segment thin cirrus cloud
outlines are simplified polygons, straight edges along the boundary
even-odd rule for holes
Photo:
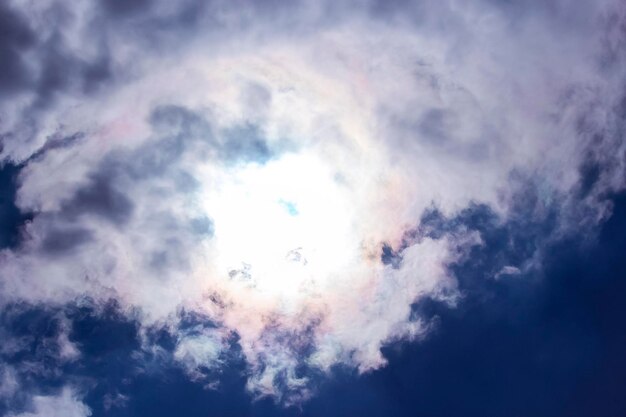
[[[482,244],[481,235],[461,226],[426,234],[420,224],[433,209],[450,219],[472,204],[486,205],[506,223],[531,193],[535,197],[527,214],[538,221],[556,212],[558,226],[542,239],[597,225],[611,211],[603,196],[623,188],[624,149],[618,135],[623,127],[623,5],[609,0],[575,5],[552,1],[519,9],[499,2],[297,2],[288,6],[265,2],[106,2],[15,2],[2,5],[1,18],[10,23],[0,44],[0,54],[12,62],[1,77],[2,159],[20,167],[15,205],[33,218],[22,226],[19,243],[2,251],[0,300],[5,307],[19,302],[56,307],[83,300],[99,305],[114,300],[147,331],[161,327],[175,336],[176,344],[168,359],[181,366],[192,379],[206,379],[229,360],[229,349],[237,343],[248,369],[247,389],[255,396],[270,396],[286,403],[299,403],[314,394],[313,375],[329,373],[336,364],[366,372],[386,365],[380,347],[397,340],[425,338],[433,323],[413,313],[412,304],[423,298],[438,299],[453,307],[463,297],[448,266],[468,256],[468,247]],[[77,416],[90,414],[69,385],[57,397],[33,396],[34,416],[57,401]],[[512,265],[504,265],[492,278],[508,279],[541,265],[541,244]],[[65,334],[58,355],[80,361],[80,346],[74,346]],[[182,326],[186,313],[202,317],[203,325]],[[139,350],[157,352],[161,349],[146,336]]]

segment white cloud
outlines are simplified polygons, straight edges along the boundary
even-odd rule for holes
[[[21,172],[17,204],[38,214],[25,229],[21,248],[1,252],[0,272],[5,278],[0,294],[3,303],[17,299],[62,304],[86,295],[101,301],[116,297],[128,311],[138,311],[143,325],[164,324],[176,330],[180,308],[204,315],[219,327],[192,334],[181,332],[174,356],[193,377],[200,367],[218,367],[225,340],[234,331],[250,369],[249,391],[298,401],[311,395],[308,378],[297,371],[303,365],[326,371],[339,362],[366,371],[386,364],[379,348],[390,341],[422,337],[430,324],[412,316],[411,305],[424,296],[455,303],[456,285],[446,266],[463,255],[457,251],[477,237],[461,233],[437,240],[426,238],[406,239],[405,232],[418,224],[424,211],[434,206],[450,216],[473,202],[487,204],[505,220],[516,203],[516,178],[536,180],[538,191],[537,213],[557,202],[564,232],[607,215],[598,195],[624,187],[619,108],[623,57],[615,54],[612,64],[599,68],[602,53],[623,36],[603,29],[611,2],[566,7],[557,1],[553,13],[538,7],[514,23],[508,11],[483,2],[473,5],[452,1],[426,2],[418,9],[380,19],[360,7],[346,16],[340,7],[326,9],[305,3],[273,22],[268,16],[252,21],[254,2],[239,10],[225,7],[198,13],[198,31],[158,32],[149,17],[85,24],[98,15],[86,2],[71,13],[63,33],[70,56],[91,57],[94,37],[107,45],[113,70],[129,68],[90,96],[72,84],[59,91],[44,110],[33,110],[37,97],[29,90],[1,106],[6,118],[5,158],[28,162]],[[607,167],[582,203],[571,197],[580,194],[580,168],[590,158]],[[50,4],[39,1],[32,13],[25,13],[44,38],[50,29],[42,18]],[[380,261],[383,242],[398,250],[402,260],[395,268]],[[80,354],[62,331],[58,339],[62,357],[75,360]],[[81,132],[73,143],[36,155],[39,146]],[[158,1],[151,18],[173,18],[177,8]],[[202,22],[216,12],[221,32],[204,29]],[[595,17],[573,29],[561,26],[584,15]],[[162,36],[154,49],[143,35]],[[177,38],[175,52],[162,47]],[[588,208],[584,219],[577,212],[581,203]],[[36,119],[35,129],[24,114]],[[33,66],[44,65],[32,55]]]
[[[13,367],[6,365],[0,365],[0,400],[4,400],[13,396],[17,392],[19,388],[19,384],[15,370]]]
[[[80,351],[76,344],[69,339],[69,335],[71,331],[71,323],[65,318],[60,318],[59,331],[57,337],[58,353],[58,357],[63,361],[72,361],[77,360],[80,356]]]
[[[8,417],[87,417],[92,414],[90,408],[85,405],[76,391],[69,387],[64,387],[57,396],[36,395],[32,397],[32,409],[18,414],[9,413]]]
[[[178,343],[173,353],[174,359],[182,364],[190,375],[199,378],[203,376],[202,372],[200,368],[203,367],[209,369],[221,366],[220,355],[224,345],[219,331],[211,329],[199,329],[193,334],[183,335],[181,339]]]

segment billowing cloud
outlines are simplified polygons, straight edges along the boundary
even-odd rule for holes
[[[113,299],[147,331],[162,327],[176,336],[172,357],[192,378],[203,378],[229,360],[229,349],[236,343],[249,369],[248,389],[255,396],[272,396],[287,403],[302,401],[312,395],[312,376],[327,373],[338,364],[365,372],[385,365],[381,347],[393,341],[423,338],[433,324],[412,310],[421,298],[441,300],[452,308],[462,296],[449,266],[471,255],[467,249],[484,243],[480,234],[458,224],[444,227],[427,216],[453,219],[470,206],[487,206],[501,222],[514,221],[521,211],[531,225],[553,215],[556,226],[491,277],[504,280],[541,265],[541,241],[595,226],[611,211],[604,197],[624,187],[624,58],[623,54],[625,11],[620,3],[607,0],[574,5],[553,1],[520,9],[490,1],[467,4],[452,0],[441,2],[298,2],[288,6],[264,2],[218,2],[114,1],[66,3],[62,1],[12,2],[0,9],[0,18],[11,22],[0,44],[0,54],[13,62],[0,81],[5,87],[0,105],[3,160],[20,166],[16,206],[33,217],[22,226],[19,243],[0,252],[0,302],[59,306],[87,299],[102,305]],[[78,361],[81,349],[70,341],[66,331],[58,333],[59,356]],[[90,415],[68,390],[59,397],[74,407],[76,415]],[[35,416],[51,401],[51,397],[36,397]],[[202,324],[184,325],[186,313],[198,316]],[[146,336],[142,350],[156,349]]]

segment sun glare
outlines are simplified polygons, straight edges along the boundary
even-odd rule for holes
[[[218,273],[235,284],[252,288],[265,296],[277,298],[280,302],[290,302],[324,288],[339,278],[339,272],[354,259],[358,249],[358,243],[354,238],[348,193],[345,185],[338,181],[333,171],[315,156],[298,154],[288,154],[280,158],[263,164],[250,164],[234,167],[216,183],[213,189],[207,190],[203,199],[205,209],[214,222],[215,229],[214,242],[216,250]]]

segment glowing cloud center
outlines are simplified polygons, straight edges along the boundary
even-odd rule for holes
[[[327,166],[315,156],[300,154],[288,154],[263,165],[254,163],[230,168],[203,196],[204,209],[214,220],[215,234],[213,239],[218,273],[235,284],[254,289],[260,294],[289,307],[301,299],[322,290],[340,278],[340,271],[355,258],[358,252],[358,242],[354,233],[347,189]]]

